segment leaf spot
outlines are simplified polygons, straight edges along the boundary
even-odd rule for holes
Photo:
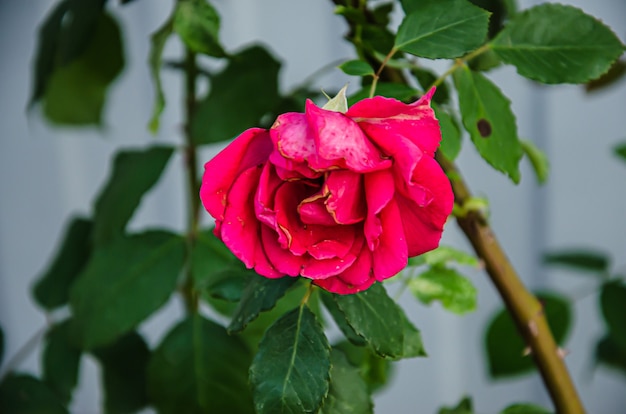
[[[492,128],[490,122],[483,118],[482,118],[478,120],[477,124],[477,128],[482,138],[487,138],[491,135],[492,131]]]

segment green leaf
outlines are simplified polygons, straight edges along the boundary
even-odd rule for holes
[[[512,405],[511,405],[504,409],[500,414],[552,414],[552,412],[540,406],[534,404],[522,403],[517,403]]]
[[[451,115],[442,109],[437,105],[433,104],[432,106],[436,117],[439,121],[442,137],[439,149],[448,160],[453,161],[458,155],[461,149],[461,135],[457,120]]]
[[[211,88],[209,94],[199,104],[192,120],[192,136],[194,143],[199,145],[222,141],[231,139],[247,128],[257,125],[262,117],[273,110],[280,102],[278,91],[278,74],[281,64],[263,48],[259,46],[252,46],[232,56],[228,66],[220,73],[211,79]]]
[[[403,319],[403,313],[394,301],[389,297],[381,284],[375,284],[366,291],[350,295],[333,295],[335,301],[349,324],[357,334],[365,339],[379,355],[384,357],[401,358],[405,356],[405,333],[406,325]]]
[[[328,395],[323,404],[320,414],[348,414],[357,413],[362,414],[373,413],[373,406],[367,385],[361,376],[358,369],[350,363],[344,353],[336,349],[332,349],[331,354],[331,367],[330,376],[331,380]]]
[[[452,247],[444,245],[441,245],[437,248],[422,255],[425,264],[432,266],[444,266],[451,263],[455,263],[475,267],[479,267],[479,261],[477,257],[473,255]]]
[[[118,413],[133,413],[148,405],[146,372],[150,356],[150,352],[143,338],[137,332],[131,332],[107,347],[94,349],[93,353],[100,362],[105,396],[104,403],[105,413],[109,414]]]
[[[338,68],[348,75],[355,76],[365,76],[374,75],[374,71],[370,64],[364,61],[360,60],[351,60],[345,62],[338,66]]]
[[[317,412],[329,390],[330,360],[330,347],[321,326],[308,306],[300,306],[278,319],[266,332],[259,345],[259,349],[250,368],[250,382],[252,386],[255,406],[257,414],[274,413],[286,413]]]
[[[46,83],[43,95],[43,112],[47,119],[56,124],[71,125],[77,125],[100,124],[107,89],[121,71],[124,65],[124,56],[120,30],[115,20],[109,14],[102,14],[96,21],[93,35],[90,39],[85,50],[77,57],[65,65],[56,68],[50,75]]]
[[[383,358],[372,351],[370,347],[357,346],[347,341],[344,341],[332,346],[342,351],[346,356],[351,364],[358,368],[361,376],[366,383],[370,394],[380,390],[387,384],[392,375],[394,367],[391,360]]]
[[[204,0],[182,0],[177,3],[173,24],[174,29],[179,35],[187,47],[192,51],[216,57],[222,57],[226,55],[219,41],[220,18],[217,12],[210,3]]]
[[[210,286],[222,280],[222,272],[227,271],[231,271],[233,265],[238,264],[234,256],[223,243],[213,233],[212,228],[198,233],[191,255],[191,272],[195,287],[199,290],[205,289]]]
[[[432,59],[445,58],[456,58],[479,47],[486,40],[490,13],[464,0],[422,0],[411,6],[410,12],[403,20],[399,27],[394,48],[418,56]]]
[[[252,359],[250,351],[239,338],[228,335],[223,327],[198,315],[193,315],[180,323],[173,328],[154,352],[148,367],[148,392],[151,400],[159,413],[169,414],[188,413],[237,413],[245,414],[254,412],[252,399],[248,384],[248,368]]]
[[[618,370],[623,374],[626,375],[626,349],[622,348],[611,336],[607,335],[596,344],[595,355],[597,364],[598,362],[610,368]]]
[[[545,3],[528,9],[516,15],[492,42],[491,47],[504,62],[515,66],[519,74],[528,78],[548,84],[561,83],[583,83],[596,78],[607,72],[613,63],[624,52],[624,47],[611,29],[595,18],[572,6]]]
[[[409,281],[409,287],[414,296],[423,303],[428,304],[435,300],[440,301],[443,307],[452,312],[459,314],[470,312],[476,309],[476,304],[477,290],[470,281],[455,270],[450,268],[438,267],[433,267]]]
[[[403,349],[401,358],[423,357],[427,356],[423,344],[420,331],[418,330],[408,318],[403,310],[398,306],[401,316],[401,320],[403,327]]]
[[[37,50],[35,54],[34,67],[33,91],[30,100],[30,105],[42,98],[47,88],[48,82],[55,69],[55,62],[57,59],[59,39],[59,35],[62,29],[62,24],[66,13],[71,8],[71,4],[69,0],[65,0],[58,3],[39,28],[38,33],[38,37]]]
[[[550,265],[557,265],[566,267],[581,271],[591,272],[598,274],[602,274],[607,272],[610,264],[610,260],[605,253],[597,251],[587,250],[563,250],[545,254],[543,258],[543,263]]]
[[[455,407],[444,407],[439,410],[437,414],[472,414],[474,413],[472,401],[471,397],[465,396],[459,402]]]
[[[468,0],[473,4],[491,13],[489,24],[488,38],[491,39],[503,28],[506,21],[512,18],[517,11],[516,0]]]
[[[611,281],[603,285],[600,297],[600,303],[602,314],[608,328],[609,334],[613,340],[621,349],[626,351],[626,284],[619,281]]]
[[[88,219],[77,217],[70,222],[66,229],[64,238],[50,266],[38,280],[33,289],[33,295],[38,304],[48,311],[66,304],[69,299],[69,292],[70,286],[88,261],[91,251],[92,222]]]
[[[277,302],[296,281],[296,278],[289,277],[285,277],[277,279],[271,279],[257,275],[250,277],[248,284],[243,293],[240,303],[228,328],[228,333],[234,333],[242,331],[248,324],[259,316],[259,313],[273,308]]]
[[[345,317],[330,293],[326,292],[322,292],[321,296],[323,304],[330,314],[335,322],[346,338],[353,344],[358,346],[362,346],[366,344],[365,339],[358,335],[348,323]]]
[[[100,193],[95,203],[94,219],[93,240],[96,247],[102,246],[123,235],[126,226],[140,202],[144,194],[149,191],[159,179],[173,152],[173,147],[154,146],[144,150],[130,150],[117,152],[114,162],[113,169],[107,183]]]
[[[454,71],[454,81],[457,88],[459,102],[463,123],[479,153],[486,161],[496,169],[506,174],[516,183],[520,181],[520,176],[518,164],[523,154],[523,150],[518,137],[515,117],[510,107],[510,102],[502,93],[498,87],[480,73],[471,71],[465,66]]]
[[[151,46],[149,56],[149,61],[150,71],[155,90],[155,101],[153,107],[152,115],[148,125],[149,130],[154,134],[158,131],[160,118],[165,106],[165,100],[160,73],[162,62],[162,56],[165,45],[167,41],[173,32],[173,22],[171,19],[167,21],[151,35]]]
[[[380,96],[397,99],[401,101],[407,101],[419,94],[419,91],[405,84],[380,82],[376,87],[375,95]],[[349,97],[348,100],[349,106],[361,100],[369,97],[370,89],[370,85],[366,86]]]
[[[539,184],[545,183],[548,177],[549,173],[549,161],[547,157],[544,152],[539,149],[532,141],[524,140],[520,140],[521,145],[524,152],[530,161],[534,171],[535,171],[536,177]]]
[[[110,343],[133,328],[164,304],[175,289],[179,274],[183,266],[185,253],[185,243],[181,237],[164,231],[151,231],[118,239],[114,242],[96,251],[72,288],[70,294],[70,302],[74,316],[71,326],[72,339],[83,349],[89,349]]]
[[[526,355],[526,345],[507,311],[502,308],[489,322],[485,338],[489,373],[492,378],[503,378],[526,373],[536,369],[531,356]],[[537,295],[538,299],[542,302],[545,316],[556,341],[559,345],[563,344],[572,321],[570,302],[564,298],[551,293],[542,293]]]
[[[69,413],[55,393],[48,388],[43,382],[29,375],[19,374],[21,375],[8,375],[0,384],[0,413],[15,414],[32,414],[36,413],[55,414],[67,414]]]
[[[42,356],[43,379],[53,392],[55,392],[61,401],[66,405],[71,401],[73,392],[77,384],[78,379],[81,351],[71,344],[69,340],[69,319],[53,327],[47,334],[45,346]]]
[[[621,158],[622,161],[626,161],[626,143],[622,143],[614,147],[614,154]]]

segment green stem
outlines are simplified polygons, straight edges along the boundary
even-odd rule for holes
[[[192,137],[191,124],[197,104],[196,91],[196,81],[198,74],[198,68],[196,62],[196,54],[187,49],[185,60],[185,114],[184,137],[185,141],[184,150],[184,156],[186,175],[188,199],[188,226],[186,240],[187,238],[187,262],[185,279],[182,288],[182,292],[185,302],[186,309],[190,313],[196,313],[198,306],[198,297],[194,288],[191,261],[192,253],[196,242],[199,226],[200,201],[198,193],[199,189],[197,162],[197,149]]]
[[[454,64],[445,72],[441,76],[435,80],[429,89],[438,86],[450,75],[465,64],[476,57],[490,49],[490,44],[486,44],[465,56],[456,60]]]
[[[478,255],[483,260],[487,272],[503,300],[508,310],[530,349],[541,376],[555,406],[557,413],[578,414],[584,413],[584,408],[562,358],[562,354],[554,340],[546,319],[541,303],[526,289],[496,238],[486,219],[480,212],[473,210],[463,217],[457,217],[457,222]],[[455,177],[451,181],[456,203],[462,206],[471,198],[471,194],[455,165],[437,153],[437,160],[445,171]]]
[[[380,67],[379,68],[373,77],[373,79],[370,90],[369,96],[371,99],[374,95],[376,90],[377,84],[383,70],[388,62],[393,56],[397,51],[397,49],[393,48],[392,49],[385,57],[381,63]]]

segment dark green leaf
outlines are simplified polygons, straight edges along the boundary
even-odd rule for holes
[[[515,0],[468,0],[473,4],[491,13],[489,24],[488,38],[493,38],[503,27],[505,22],[516,14],[517,8],[515,4]]]
[[[70,0],[66,0],[58,3],[40,27],[38,31],[38,39],[37,50],[35,54],[33,89],[30,101],[31,105],[44,96],[50,76],[54,73],[59,44],[59,36],[62,29],[62,23],[65,15],[71,6]]]
[[[431,87],[432,88],[438,77],[435,73],[428,69],[419,67],[421,68],[413,68],[410,72],[413,74],[424,91],[428,91]],[[440,104],[444,104],[448,102],[450,95],[448,85],[444,80],[437,86],[436,91],[432,98],[433,102]]]
[[[626,143],[621,143],[614,148],[614,154],[621,158],[622,161],[626,161]]]
[[[461,135],[457,120],[451,115],[443,110],[437,105],[433,104],[432,106],[436,117],[439,121],[442,137],[439,149],[448,160],[453,161],[455,160],[461,149]]]
[[[95,24],[94,32],[85,49],[80,55],[65,65],[57,68],[49,75],[43,96],[43,110],[46,118],[56,124],[75,125],[100,124],[107,88],[120,73],[124,65],[124,56],[120,30],[115,20],[109,14],[101,14]]]
[[[487,50],[483,52],[472,58],[467,61],[467,65],[473,70],[483,72],[488,71],[501,65],[502,62],[496,53],[492,50]]]
[[[517,403],[512,405],[511,405],[504,409],[500,414],[552,414],[552,412],[540,406],[534,404],[522,403]]]
[[[372,67],[366,62],[359,60],[352,60],[345,62],[338,66],[338,68],[348,75],[357,76],[363,76],[374,75],[374,71]]]
[[[185,243],[181,237],[164,231],[150,231],[141,234],[122,238],[96,251],[72,288],[70,294],[70,302],[74,317],[71,326],[72,338],[83,349],[89,349],[107,344],[129,331],[164,304],[175,289],[177,280],[184,263]]]
[[[461,400],[455,407],[444,407],[439,410],[437,414],[472,414],[474,413],[472,401],[471,397],[465,396]]]
[[[233,255],[224,244],[213,233],[213,229],[205,230],[198,233],[191,255],[191,268],[195,286],[199,289],[205,288],[209,285],[217,282],[222,279],[218,276],[222,271],[230,269],[237,261]]]
[[[614,86],[616,86],[615,84],[626,77],[626,60],[621,59],[614,62],[610,69],[604,74],[600,77],[587,83],[585,87],[586,92],[593,92]]]
[[[434,300],[440,301],[443,307],[452,312],[459,314],[470,312],[476,309],[476,304],[477,290],[467,278],[461,275],[454,269],[442,267],[433,267],[421,274],[416,278],[411,279],[408,286],[417,299],[426,304],[430,304]]]
[[[392,362],[388,359],[382,358],[372,351],[370,347],[356,346],[349,342],[345,341],[333,346],[333,347],[342,351],[347,357],[350,363],[358,368],[361,376],[368,386],[370,393],[381,390],[388,382],[392,375],[393,367]]]
[[[281,65],[266,50],[259,46],[252,46],[232,56],[228,66],[211,80],[211,89],[206,98],[200,102],[192,121],[192,136],[195,144],[202,144],[230,140],[245,129],[259,124],[261,118],[276,107],[280,100],[278,92],[278,73]]]
[[[187,47],[192,51],[216,57],[222,57],[226,54],[220,44],[219,39],[220,18],[213,6],[204,0],[182,0],[177,3],[173,25],[174,29],[179,35]]]
[[[464,0],[422,0],[412,5],[410,13],[406,16],[400,25],[395,42],[396,49],[419,56],[433,59],[458,57],[479,47],[486,40],[490,13]]]
[[[324,402],[320,414],[348,414],[357,413],[362,414],[373,413],[373,406],[367,385],[361,376],[358,369],[349,362],[344,353],[336,349],[332,349],[331,354],[331,370],[330,375],[331,381],[328,395]]]
[[[258,275],[250,277],[247,286],[244,291],[239,305],[236,310],[233,318],[228,328],[229,333],[242,331],[249,323],[258,317],[259,313],[273,308],[277,302],[296,281],[296,278],[289,277],[285,277],[277,279],[271,279]]]
[[[609,334],[614,342],[623,350],[626,351],[626,286],[623,282],[617,281],[611,281],[603,285],[600,297],[600,303],[602,314],[608,328]]]
[[[418,330],[408,318],[403,310],[398,306],[401,315],[401,319],[403,326],[403,349],[401,358],[423,357],[427,356],[423,344],[420,331]]]
[[[54,414],[68,414],[67,410],[54,392],[49,389],[43,382],[29,375],[19,374],[21,375],[8,375],[0,384],[0,412],[9,414],[33,414],[37,413]]]
[[[134,413],[148,404],[146,374],[150,353],[148,347],[143,338],[137,332],[131,332],[107,347],[95,349],[93,353],[101,364],[105,397],[104,406],[106,414],[121,413]]]
[[[248,384],[248,370],[252,358],[249,350],[239,338],[228,335],[223,327],[198,315],[194,315],[179,324],[171,330],[154,352],[148,367],[148,392],[151,400],[159,412],[164,414],[195,413],[238,413],[245,414],[254,412],[252,400]]]
[[[366,341],[354,331],[354,330],[347,322],[344,315],[339,308],[330,293],[324,292],[321,295],[322,301],[325,307],[331,315],[333,319],[344,335],[350,342],[356,345],[361,346],[365,345]]]
[[[367,24],[367,19],[363,10],[349,6],[342,5],[338,5],[335,9],[335,14],[342,16],[346,19],[347,22],[354,23],[361,25]]]
[[[149,63],[151,76],[154,84],[155,92],[155,100],[151,119],[148,125],[149,130],[154,134],[158,131],[160,116],[165,106],[165,98],[162,86],[160,71],[162,63],[162,54],[167,41],[173,32],[173,20],[168,20],[156,31],[151,36],[151,45],[149,57]]]
[[[102,246],[123,235],[126,226],[140,202],[142,197],[159,179],[169,159],[173,152],[173,148],[162,146],[154,146],[144,150],[121,151],[117,154],[114,161],[113,169],[106,185],[100,193],[95,203],[94,214],[94,230],[93,240],[96,247]]]
[[[266,332],[259,345],[259,349],[250,368],[250,382],[252,386],[255,406],[257,414],[317,412],[329,390],[330,360],[330,347],[320,324],[307,306],[300,306],[278,319]]]
[[[531,356],[527,355],[525,343],[518,331],[507,311],[502,308],[489,323],[485,338],[489,373],[494,378],[500,378],[523,374],[533,370],[535,366]],[[565,298],[552,294],[543,293],[536,295],[543,304],[544,313],[557,344],[563,344],[572,320],[570,303]]]
[[[492,42],[492,48],[504,62],[514,65],[520,75],[545,83],[583,83],[596,78],[607,72],[613,63],[624,52],[624,47],[612,31],[600,21],[586,14],[581,10],[571,6],[545,3],[526,10],[516,15]]]
[[[390,23],[391,19],[390,14],[393,12],[394,4],[393,2],[384,3],[380,4],[374,8],[371,12],[371,14],[375,22],[382,27],[386,27]]]
[[[611,368],[618,370],[623,374],[626,375],[626,349],[622,348],[613,338],[607,335],[596,344],[595,354],[597,363],[603,364]]]
[[[407,101],[419,94],[419,91],[405,84],[393,83],[387,83],[383,82],[377,84],[376,88],[375,95],[380,96],[397,99],[401,101]],[[369,97],[370,90],[370,86],[368,85],[363,88],[348,98],[349,106],[361,100]]]
[[[374,54],[378,53],[385,56],[391,51],[394,45],[394,36],[387,28],[371,24],[366,24],[361,27],[360,43],[362,43],[362,47]]]
[[[43,379],[53,392],[54,391],[62,402],[66,405],[71,401],[73,392],[77,384],[78,379],[81,351],[71,344],[69,340],[69,324],[70,320],[67,320],[56,326],[47,334],[46,342],[42,357],[43,375]]]
[[[541,151],[538,147],[536,147],[532,141],[524,140],[520,140],[521,145],[524,152],[530,161],[537,178],[538,184],[543,184],[547,180],[549,173],[549,161],[545,153]]]
[[[479,153],[486,161],[496,169],[506,174],[516,183],[520,181],[520,176],[518,164],[523,154],[522,148],[518,137],[515,117],[510,107],[510,102],[502,93],[498,87],[480,73],[471,71],[465,66],[454,72],[454,81],[458,91],[459,104],[462,116],[463,123]]]
[[[404,332],[405,326],[403,322],[401,310],[387,294],[383,286],[377,283],[365,291],[350,295],[333,295],[338,306],[349,324],[357,334],[365,339],[379,355],[394,358],[403,357],[404,351]]]
[[[206,287],[207,294],[214,298],[234,302],[239,302],[247,285],[249,280],[254,274],[254,271],[239,267],[232,267],[220,271],[216,276],[216,281]]]
[[[585,271],[600,274],[607,272],[610,264],[610,260],[605,253],[589,250],[564,250],[562,251],[552,252],[544,255],[543,260],[545,264],[563,266],[582,271]]]
[[[33,289],[33,295],[38,304],[48,311],[66,304],[69,299],[69,290],[72,283],[78,275],[88,260],[91,250],[92,221],[82,218],[74,218],[65,230],[65,235],[52,263],[46,271],[38,280]]]

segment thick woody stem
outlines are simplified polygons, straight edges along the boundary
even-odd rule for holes
[[[486,270],[529,348],[556,409],[556,413],[573,414],[584,413],[584,408],[564,363],[562,354],[551,333],[544,314],[542,304],[526,289],[496,238],[485,218],[478,212],[472,211],[462,217],[457,217],[458,224],[471,243],[478,256],[485,264]],[[472,196],[455,165],[438,153],[437,160],[451,180],[456,203],[462,206]]]

